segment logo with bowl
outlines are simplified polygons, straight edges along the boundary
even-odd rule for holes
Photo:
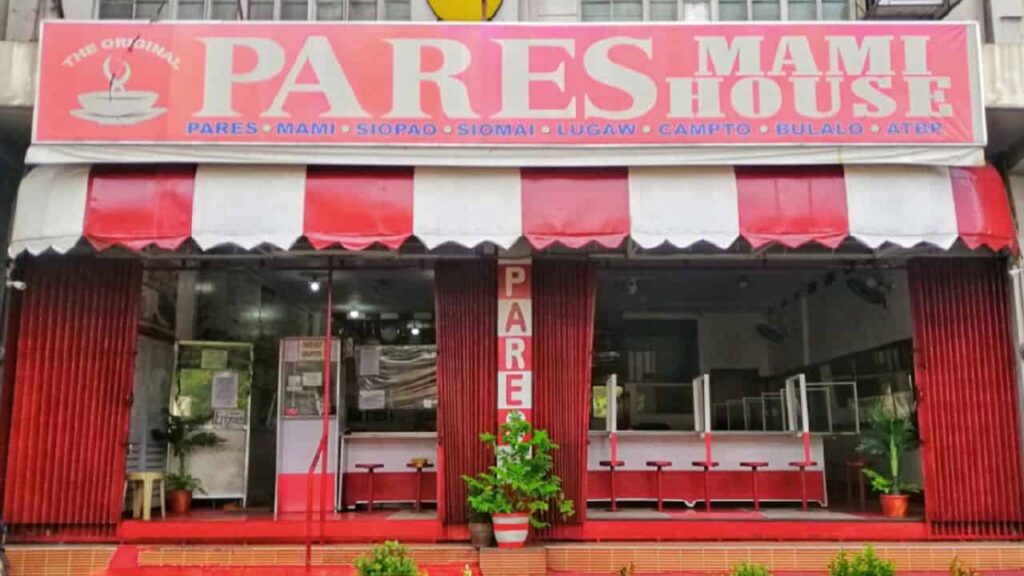
[[[103,63],[103,72],[108,82],[109,90],[83,93],[78,95],[77,99],[81,108],[70,112],[73,117],[103,125],[133,125],[153,119],[165,113],[168,109],[154,106],[159,96],[157,92],[127,90],[125,86],[131,76],[131,68],[127,63],[123,63],[123,70],[119,76],[114,76],[111,67],[111,59],[109,55]]]

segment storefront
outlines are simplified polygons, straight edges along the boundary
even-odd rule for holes
[[[465,476],[490,464],[478,437],[518,410],[560,443],[555,466],[580,513],[540,534],[549,539],[837,539],[1018,538],[1024,529],[1014,318],[1020,300],[1007,271],[1017,256],[1016,227],[999,171],[986,163],[975,27],[963,24],[821,24],[769,26],[290,25],[58,22],[45,24],[33,144],[13,226],[13,279],[25,285],[11,297],[3,415],[4,517],[24,539],[118,538],[123,541],[465,540]],[[856,450],[875,406],[919,423],[922,447],[904,455],[902,482],[922,485],[905,520],[882,519],[874,496],[861,496],[860,468],[882,466]],[[180,461],[203,486],[191,513],[153,522],[126,520],[122,511],[125,471],[182,472]],[[168,422],[165,413],[194,420],[221,440],[180,460],[153,439]]]

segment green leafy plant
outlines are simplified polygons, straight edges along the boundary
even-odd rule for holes
[[[550,525],[537,516],[550,510],[553,504],[564,519],[575,513],[573,502],[564,498],[561,479],[553,473],[552,452],[558,449],[545,430],[535,430],[520,412],[512,412],[508,420],[499,429],[502,441],[500,446],[495,435],[485,433],[480,435],[481,441],[490,446],[495,455],[496,464],[474,477],[463,476],[469,490],[468,503],[473,511],[491,515],[495,514],[526,513],[532,527],[541,528]]]
[[[880,493],[896,495],[918,492],[920,488],[914,484],[903,482],[901,466],[902,457],[905,452],[917,449],[920,443],[913,417],[900,415],[894,408],[887,407],[884,402],[879,402],[869,411],[869,425],[862,432],[858,451],[864,454],[881,458],[887,463],[888,471],[881,471],[866,467],[862,473],[870,479],[873,489]]]
[[[980,572],[971,568],[963,563],[959,557],[960,556],[955,556],[950,564],[949,571],[950,576],[980,576]]]
[[[167,490],[184,490],[190,492],[198,492],[202,494],[207,494],[201,486],[200,480],[188,474],[174,473],[168,473],[166,477]]]
[[[618,572],[619,576],[634,576],[636,571],[634,563],[631,563],[626,566],[620,568]]]
[[[867,546],[863,551],[850,557],[846,551],[841,551],[830,563],[828,569],[829,576],[892,576],[896,573],[893,562],[879,558],[871,546]]]
[[[212,414],[201,416],[188,417],[171,414],[165,410],[167,421],[166,430],[155,429],[150,432],[155,441],[166,443],[174,457],[178,458],[178,468],[176,472],[168,474],[167,481],[169,490],[183,490],[204,492],[201,487],[199,480],[188,473],[187,462],[187,456],[199,448],[216,446],[224,441],[221,437],[210,431],[201,428],[212,419]]]
[[[359,557],[355,561],[355,566],[359,576],[419,576],[418,566],[414,559],[409,556],[407,548],[403,545],[396,541],[387,541],[382,544],[375,545],[367,554]]]
[[[730,572],[730,576],[770,576],[770,572],[767,567],[761,564],[745,562],[735,565]]]

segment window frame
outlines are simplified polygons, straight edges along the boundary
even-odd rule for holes
[[[709,6],[710,22],[720,22],[719,0],[705,0]],[[778,0],[780,5],[780,21],[789,21],[789,0]],[[642,18],[644,22],[650,22],[651,7],[651,0],[640,0],[642,4]],[[847,7],[847,21],[854,21],[856,0],[845,0]],[[821,22],[824,11],[824,0],[814,0],[816,12],[815,21]],[[677,18],[674,22],[685,22],[682,18],[684,12],[683,8],[687,0],[676,0],[677,10]],[[747,12],[747,19],[734,22],[753,22],[753,8],[754,0],[746,0]],[[583,20],[583,8],[584,0],[578,0],[579,15],[580,21],[597,22],[589,20]],[[613,4],[617,0],[607,0]],[[811,20],[799,20],[802,22]]]
[[[167,0],[159,20],[179,20],[178,14],[179,0]],[[307,0],[307,10],[306,21],[312,22],[333,20],[317,20],[317,0]],[[281,21],[282,6],[284,0],[273,0],[273,20],[263,20],[267,22],[276,21]],[[374,21],[382,21],[386,13],[386,0],[375,0],[376,6],[376,17]],[[195,22],[211,20],[213,0],[203,0],[203,20],[194,20]],[[236,0],[242,6],[244,18],[240,17],[230,21],[250,21],[249,16],[250,12],[249,8],[250,0]],[[342,18],[334,21],[349,21],[350,8],[351,0],[339,0],[342,4]],[[93,19],[99,20],[101,7],[105,0],[94,0],[92,14]],[[131,19],[135,21],[139,0],[130,0],[132,12]],[[411,2],[420,0],[408,0]],[[647,0],[643,0],[646,5]],[[295,20],[299,22],[304,20]]]

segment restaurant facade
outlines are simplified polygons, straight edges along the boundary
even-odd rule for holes
[[[651,24],[626,25],[85,22],[44,23],[33,136],[13,222],[5,381],[0,406],[3,515],[14,537],[29,541],[269,541],[468,540],[465,476],[482,471],[493,457],[479,439],[516,410],[558,442],[554,466],[578,512],[536,535],[547,540],[1019,539],[1024,528],[1016,332],[1022,316],[1016,225],[1002,174],[984,158],[986,138],[977,26],[963,23]],[[883,517],[862,471],[889,464],[857,449],[877,408],[917,424],[921,444],[899,458],[905,484],[918,486],[905,518]],[[125,496],[143,487],[125,479],[148,472],[197,480],[190,513],[133,520]],[[180,456],[164,442],[169,428],[184,421],[218,437],[215,443]]]

